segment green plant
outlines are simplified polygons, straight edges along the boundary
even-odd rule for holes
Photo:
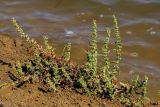
[[[105,29],[107,30],[107,32],[105,36],[103,48],[102,47],[104,61],[103,74],[103,78],[106,79],[106,77],[110,75],[111,71],[110,73],[110,66],[109,53],[110,53],[109,46],[109,42],[111,34],[111,30],[109,28]]]
[[[117,19],[114,14],[113,16],[114,22],[113,20],[114,24],[114,29],[116,41],[115,42],[115,49],[114,50],[116,54],[115,61],[114,60],[115,65],[113,67],[113,73],[117,74],[117,72],[118,74],[120,70],[119,69],[119,64],[121,59],[121,55],[122,51],[121,53],[122,50],[121,39],[119,31],[119,27]]]
[[[30,43],[34,46],[38,48],[36,49],[40,49],[43,48],[39,46],[41,45],[38,45],[36,41],[32,38],[30,38],[28,34],[24,33],[23,29],[22,28],[17,22],[14,17],[13,19],[12,17],[12,20],[11,21],[16,28],[17,32],[18,32],[20,37],[25,38],[26,41]]]
[[[71,43],[69,43],[65,44],[65,48],[64,46],[62,57],[63,55],[64,61],[65,63],[69,61],[70,59],[70,55],[71,47]]]
[[[97,27],[96,20],[93,20],[92,29],[91,42],[89,44],[89,50],[87,51],[86,52],[87,57],[87,61],[85,65],[84,65],[80,68],[80,72],[77,73],[79,74],[77,74],[75,83],[78,87],[82,88],[82,92],[87,93],[89,95],[94,95],[92,94],[96,95],[100,90],[99,83],[99,79],[97,75],[96,76],[97,70],[97,60],[98,56],[97,47]]]
[[[146,87],[148,79],[146,76],[144,80],[139,80],[139,76],[134,80],[133,80],[131,84],[127,84],[122,82],[118,82],[117,78],[117,74],[120,72],[119,65],[121,58],[121,54],[122,48],[121,41],[118,24],[117,18],[113,15],[114,22],[115,42],[115,46],[114,50],[115,54],[115,60],[113,64],[112,64],[109,56],[110,52],[109,46],[111,34],[111,29],[107,28],[103,46],[102,51],[103,63],[102,68],[98,69],[98,58],[99,54],[98,53],[97,40],[98,36],[97,31],[97,25],[95,20],[93,20],[92,30],[91,41],[89,45],[89,50],[86,52],[87,58],[86,64],[81,66],[75,65],[70,61],[71,43],[66,44],[63,50],[62,57],[59,58],[55,56],[53,47],[49,45],[47,37],[44,37],[45,48],[42,48],[35,40],[30,38],[22,29],[18,24],[14,18],[12,21],[20,35],[20,37],[25,38],[26,41],[32,44],[35,49],[35,57],[27,62],[23,64],[19,63],[13,65],[12,70],[16,72],[19,76],[15,75],[18,80],[28,81],[34,82],[36,76],[39,82],[43,87],[47,87],[46,91],[50,91],[57,92],[60,88],[71,87],[81,93],[85,93],[88,95],[95,95],[104,98],[112,99],[116,98],[120,99],[121,103],[125,104],[127,106],[139,106],[143,103],[141,99],[146,96]],[[26,79],[22,79],[22,77],[25,78]]]
[[[44,54],[48,54],[52,56],[53,57],[55,57],[54,48],[49,45],[48,42],[48,38],[46,37],[44,37],[44,41],[46,48],[45,50],[41,45],[40,45],[32,38],[27,34],[23,31],[22,27],[18,24],[15,18],[12,18],[11,21],[14,26],[15,26],[16,30],[19,34],[20,37],[23,38],[30,44],[35,48],[35,51],[43,52]]]
[[[141,86],[142,88],[141,96],[144,97],[145,97],[147,93],[147,89],[148,77],[146,75],[144,80],[145,81],[143,81]]]
[[[111,30],[108,28],[105,30],[107,31],[105,36],[103,48],[102,47],[103,54],[104,64],[102,70],[102,74],[101,79],[102,77],[101,83],[103,91],[104,91],[102,96],[108,97],[113,99],[115,95],[115,88],[116,90],[115,85],[113,82],[114,78],[112,77],[115,75],[112,75],[112,72],[110,68],[110,64],[109,53],[110,53],[109,46],[109,42],[111,34]],[[109,94],[106,94],[107,93]],[[108,96],[105,96],[106,95]]]
[[[135,76],[137,77],[133,80],[132,79],[132,83],[129,85],[126,84],[121,82],[120,84],[121,86],[121,90],[123,90],[119,93],[121,93],[121,97],[120,98],[121,102],[128,106],[136,106],[141,107],[143,104],[143,100],[145,100],[146,96],[146,87],[148,79],[149,78],[145,76],[144,80],[139,80],[139,76]]]
[[[48,37],[46,36],[43,37],[43,38],[45,46],[46,49],[51,51],[54,52],[54,48],[53,47],[49,45],[48,41]]]
[[[91,34],[92,39],[89,45],[90,50],[89,50],[85,53],[87,53],[87,68],[88,68],[90,73],[92,73],[89,75],[95,76],[97,72],[97,59],[98,55],[97,50],[97,27],[96,20],[93,20],[92,31],[92,36]]]

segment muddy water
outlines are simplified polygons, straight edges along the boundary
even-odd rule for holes
[[[104,38],[105,31],[105,27],[109,27],[113,28],[112,15],[113,13],[118,17],[120,26],[120,32],[122,37],[123,45],[123,59],[121,65],[121,78],[124,80],[129,80],[134,75],[139,74],[142,76],[146,75],[150,77],[149,86],[149,95],[157,99],[160,99],[160,29],[160,0],[0,0],[0,32],[3,33],[16,34],[15,30],[9,21],[14,16],[22,26],[27,33],[34,37],[40,38],[42,36],[46,35],[50,38],[50,42],[54,44],[58,53],[62,52],[62,47],[65,42],[72,42],[73,46],[72,53],[72,59],[82,63],[85,59],[84,49],[86,49],[89,40],[89,36],[91,31],[91,23],[92,19],[96,19],[98,24],[99,42],[101,46]],[[111,40],[113,43],[113,38]]]

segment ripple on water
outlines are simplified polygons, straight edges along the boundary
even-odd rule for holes
[[[157,78],[160,78],[160,73],[159,69],[160,69],[159,67],[153,64],[146,61],[144,61],[136,59],[128,59],[126,60],[127,64],[128,64],[133,68],[140,72],[143,72],[145,74],[149,74],[147,75],[153,76]]]
[[[152,24],[159,25],[160,24],[160,20],[156,19],[147,18],[139,17],[131,17],[133,18],[128,19],[130,18],[126,19],[122,19],[123,24],[122,22],[121,27],[125,27],[134,26],[140,24],[146,24],[144,25],[148,24]]]
[[[30,15],[29,13],[29,17],[33,17],[41,18],[45,19],[49,21],[62,21],[69,20],[69,17],[65,16],[57,15],[52,12],[53,13],[45,12],[40,11],[42,12],[37,11],[35,12],[33,12],[31,16]]]
[[[100,3],[106,5],[112,5],[116,3],[118,1],[116,0],[92,0],[92,1]]]
[[[20,0],[12,2],[10,1],[5,0],[4,3],[4,5],[8,6],[21,5],[27,3],[25,0]]]
[[[91,22],[94,17],[97,21],[98,25],[98,30],[100,41],[104,41],[105,30],[105,26],[113,28],[113,22],[111,14],[115,13],[119,21],[120,31],[123,37],[122,38],[124,48],[128,49],[126,57],[122,60],[126,60],[126,64],[124,67],[125,71],[128,66],[132,69],[127,70],[127,74],[129,70],[131,75],[138,71],[144,74],[152,75],[153,78],[160,78],[159,56],[159,52],[160,41],[159,37],[160,33],[160,16],[159,12],[160,6],[159,7],[160,0],[124,0],[123,2],[120,0],[80,0],[78,1],[74,0],[70,0],[70,3],[66,0],[4,0],[0,0],[0,32],[6,32],[15,31],[15,29],[11,28],[11,24],[8,20],[14,16],[17,20],[23,27],[26,32],[34,36],[38,35],[40,38],[43,33],[47,33],[51,38],[53,37],[57,44],[64,42],[71,42],[80,46],[88,44],[91,31]],[[158,86],[157,80],[154,80],[153,85],[155,84]],[[110,39],[112,44],[114,42],[113,38]]]
[[[65,30],[65,36],[68,36],[66,37],[71,36],[75,35],[75,34],[73,31],[69,30]]]
[[[146,3],[160,3],[160,1],[158,0],[132,0],[132,1],[143,4]]]
[[[131,57],[138,57],[140,55],[136,52],[133,52],[129,54]]]
[[[145,47],[150,48],[155,47],[153,45],[145,41],[135,40],[127,40],[123,42],[123,46],[133,46],[131,47],[136,46],[141,46],[145,48]]]

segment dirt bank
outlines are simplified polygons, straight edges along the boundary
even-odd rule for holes
[[[0,89],[0,107],[2,106],[7,107],[118,107],[123,106],[117,101],[109,101],[95,97],[91,97],[84,95],[79,94],[75,92],[70,89],[63,89],[58,92],[59,93],[54,93],[48,92],[48,93],[40,91],[38,88],[38,84],[26,84],[19,88],[17,88],[14,86],[4,87]],[[18,38],[12,37],[5,35],[0,35],[0,83],[2,84],[6,82],[12,82],[12,80],[8,77],[8,73],[6,73],[10,70],[9,65],[18,61],[24,62],[33,57],[33,54],[32,47],[23,40]]]

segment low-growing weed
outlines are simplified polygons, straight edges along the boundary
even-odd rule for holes
[[[54,48],[48,44],[48,37],[44,37],[45,48],[42,48],[35,40],[31,38],[26,34],[24,32],[20,26],[15,19],[12,19],[12,23],[16,28],[20,36],[30,43],[35,47],[35,58],[23,64],[18,63],[12,67],[13,74],[16,73],[22,77],[31,76],[30,81],[32,83],[35,79],[35,74],[40,84],[43,84],[45,90],[50,91],[56,92],[61,88],[70,87],[78,92],[82,93],[86,93],[88,95],[94,95],[98,96],[102,98],[114,99],[116,98],[120,100],[124,104],[127,106],[142,106],[143,102],[142,98],[146,97],[146,87],[148,79],[146,76],[144,80],[139,80],[138,75],[135,80],[132,81],[132,83],[128,84],[121,82],[117,79],[117,75],[120,71],[119,64],[121,60],[121,55],[122,47],[121,40],[118,23],[117,19],[113,14],[115,45],[114,51],[115,53],[115,60],[111,61],[109,57],[110,51],[109,42],[110,44],[111,31],[113,31],[109,28],[106,29],[106,32],[104,42],[102,49],[103,64],[99,70],[97,66],[98,64],[98,57],[100,54],[98,53],[97,40],[98,36],[96,20],[93,20],[91,39],[89,44],[89,48],[86,52],[87,60],[85,64],[81,66],[72,64],[70,60],[71,43],[67,43],[64,48],[62,55],[62,57],[57,58],[54,52]]]

